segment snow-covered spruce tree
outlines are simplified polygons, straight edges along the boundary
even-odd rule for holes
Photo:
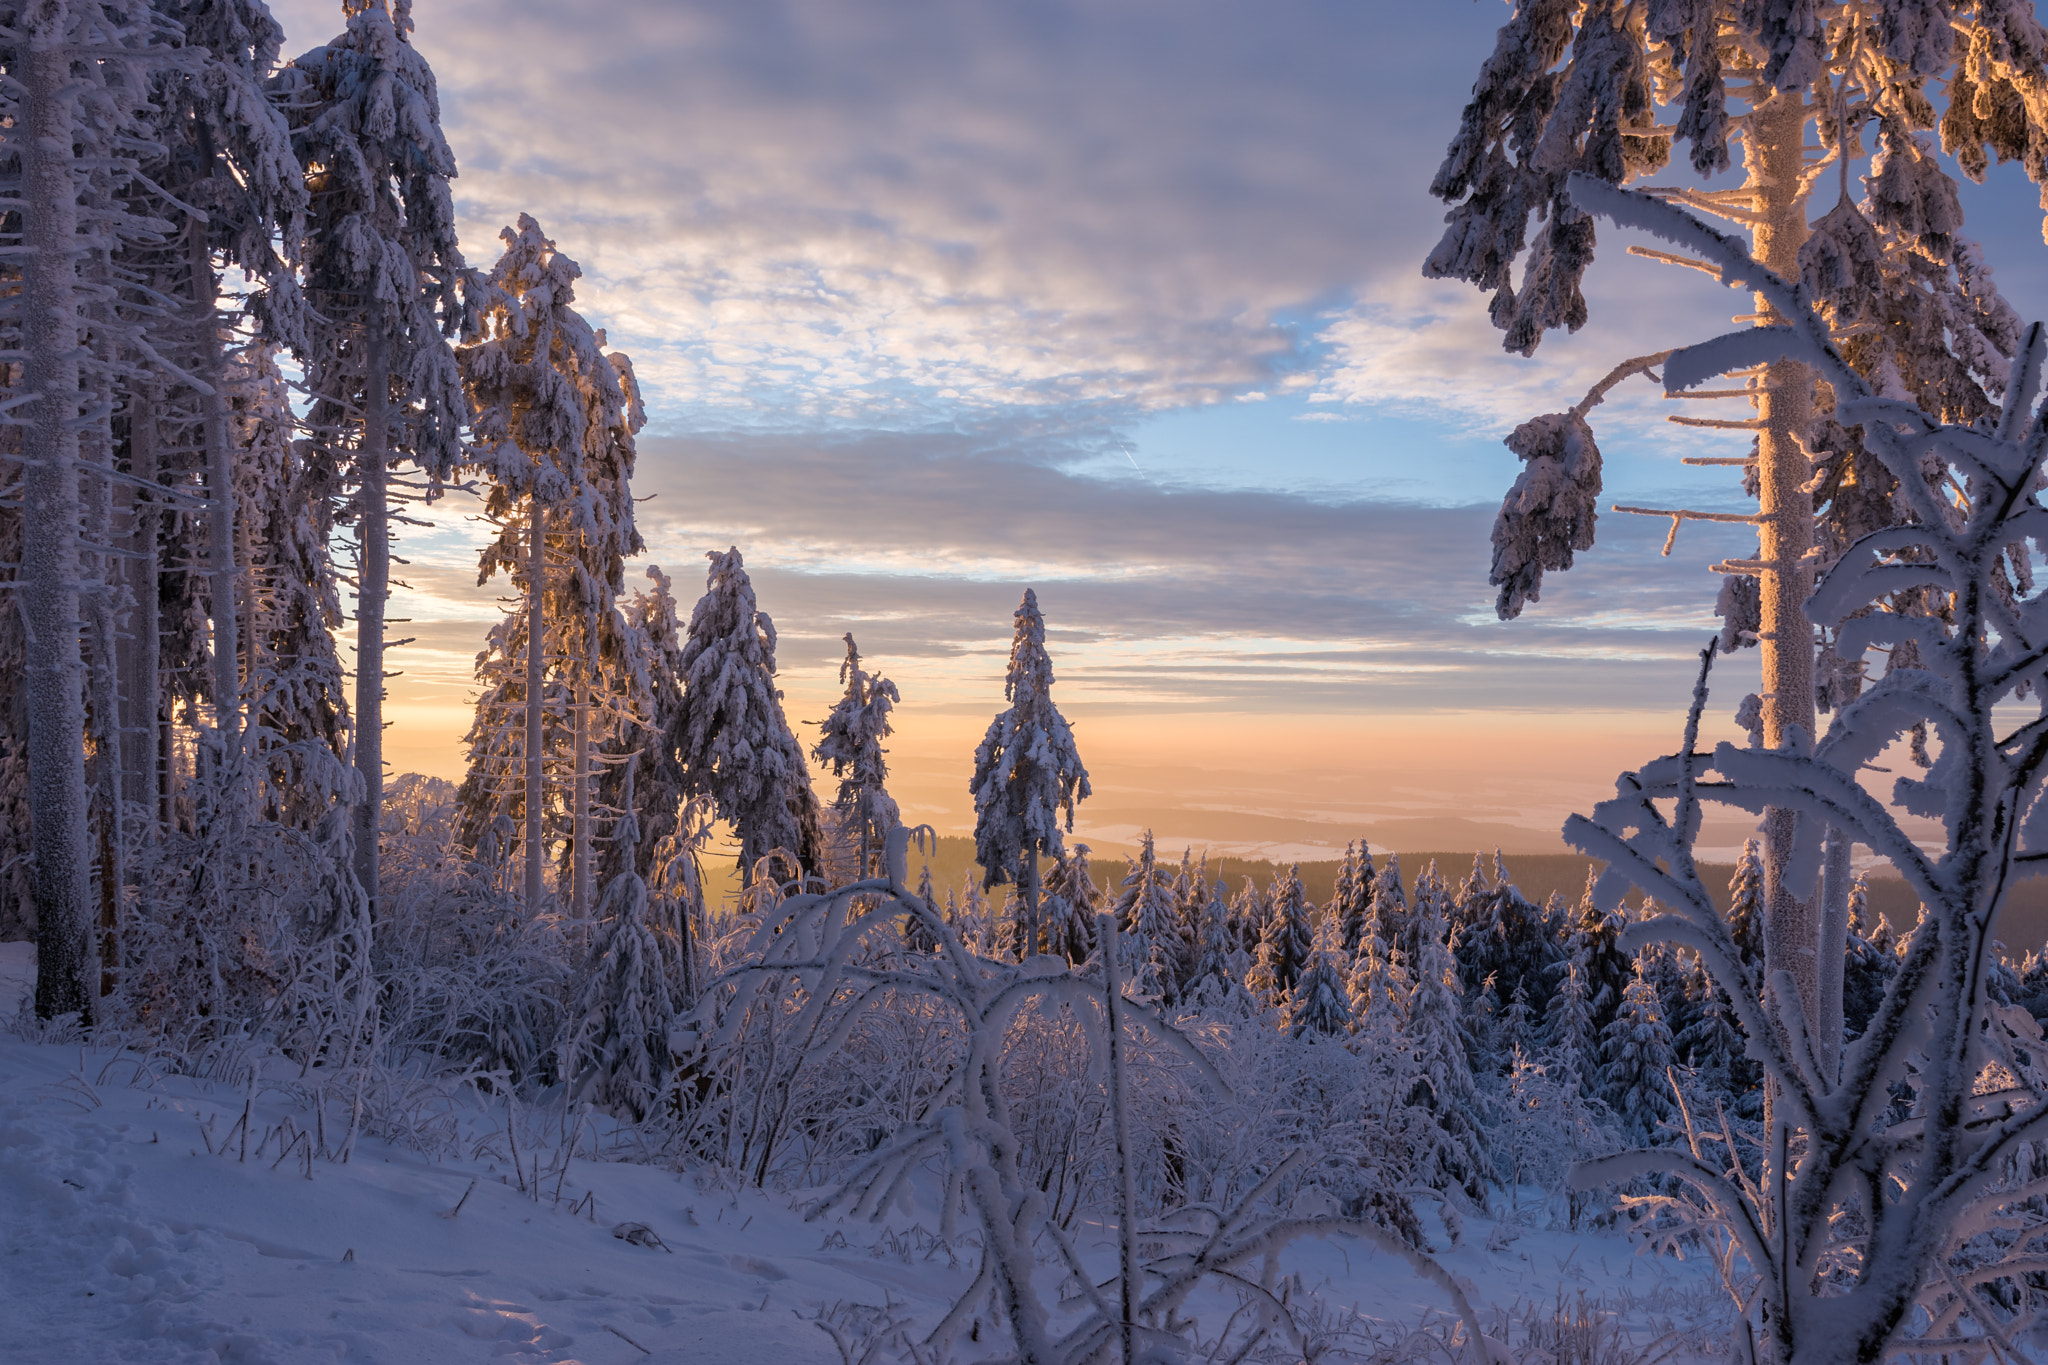
[[[1306,970],[1314,944],[1314,929],[1310,916],[1310,905],[1296,864],[1287,873],[1277,873],[1267,895],[1268,912],[1247,986],[1253,993],[1272,1007],[1283,1007]]]
[[[1385,1055],[1395,1046],[1405,1024],[1414,985],[1407,964],[1387,936],[1386,925],[1375,903],[1374,912],[1368,915],[1347,980],[1353,1026],[1366,1034],[1374,1054]]]
[[[1048,952],[1066,956],[1070,963],[1078,964],[1086,960],[1095,949],[1095,918],[1103,893],[1094,883],[1089,860],[1090,846],[1076,842],[1045,877],[1044,904]]]
[[[1651,232],[1709,262],[1730,284],[1762,294],[1777,322],[1672,353],[1662,378],[1676,392],[1758,363],[1800,362],[1831,389],[1839,421],[1861,428],[1866,448],[1894,478],[1915,520],[1863,536],[1828,569],[1805,608],[1846,659],[1912,641],[1920,667],[1896,668],[1841,707],[1820,741],[1694,752],[1712,649],[1706,651],[1681,752],[1621,778],[1615,799],[1566,824],[1570,841],[1609,864],[1595,898],[1612,905],[1632,882],[1669,910],[1629,928],[1628,942],[1677,941],[1699,953],[1735,1008],[1749,1049],[1773,1087],[1771,1171],[1746,1194],[1730,1170],[1685,1152],[1625,1154],[1590,1164],[1580,1178],[1590,1182],[1656,1170],[1674,1173],[1699,1199],[1692,1212],[1734,1236],[1758,1277],[1751,1324],[1764,1356],[1794,1364],[1880,1360],[1893,1350],[1946,1344],[1966,1320],[1987,1336],[2027,1330],[2035,1307],[1999,1305],[1986,1296],[2002,1272],[1987,1266],[1960,1282],[1946,1260],[2014,1194],[2000,1185],[2019,1149],[2041,1133],[2048,1106],[2014,1056],[2010,1021],[1986,1005],[1994,923],[2024,865],[2042,857],[2040,784],[2048,751],[2048,717],[2014,726],[1997,715],[2000,702],[2041,701],[2048,652],[2042,600],[2014,596],[2010,546],[2048,543],[2048,513],[2037,497],[2048,419],[2035,411],[2048,336],[2037,323],[2022,336],[1998,413],[1969,425],[1945,423],[1915,403],[1880,391],[1847,362],[1804,289],[1755,261],[1743,245],[1671,205],[1578,175],[1568,189],[1578,207]],[[1767,956],[1768,975],[1756,982],[1700,879],[1690,851],[1703,800],[1800,814],[1786,862],[1789,895],[1811,897],[1823,860],[1824,829],[1832,824],[1885,857],[1920,898],[1926,913],[1863,1035],[1836,1054],[1807,1019],[1799,977]],[[1902,777],[1882,801],[1858,784],[1857,772],[1924,724],[1940,749],[1925,777]],[[1820,1278],[1846,1211],[1859,1216],[1864,1233],[1845,1272]],[[1892,609],[1896,596],[1928,587],[1948,597],[1948,619]],[[1900,812],[1939,821],[1946,838],[1930,853],[1900,828]],[[2020,38],[2040,32],[2028,15],[2013,15]],[[1892,1112],[1903,1085],[1908,1113]]]
[[[1613,1018],[1634,969],[1632,957],[1621,945],[1623,919],[1618,907],[1611,911],[1601,909],[1595,897],[1599,869],[1590,867],[1581,899],[1572,912],[1568,935],[1563,946],[1563,957],[1578,963],[1584,979],[1585,1000],[1594,1040],[1600,1038]]]
[[[292,61],[269,85],[290,123],[292,149],[310,196],[299,266],[308,321],[299,355],[313,400],[305,419],[317,455],[353,488],[345,516],[355,529],[356,641],[353,758],[361,779],[354,826],[356,876],[376,904],[384,775],[382,747],[386,610],[390,576],[394,462],[407,458],[426,475],[429,497],[460,462],[466,405],[448,337],[461,330],[460,280],[466,273],[457,242],[450,185],[457,167],[439,127],[438,95],[432,70],[411,43],[410,0],[348,0],[344,33]]]
[[[779,848],[794,860],[797,872],[808,877],[819,873],[823,851],[820,813],[801,746],[782,711],[782,694],[774,684],[776,638],[772,619],[759,609],[739,550],[708,552],[707,592],[694,606],[681,659],[683,689],[677,751],[694,793],[709,796],[739,837],[742,883],[751,885],[757,861]]]
[[[249,731],[264,782],[262,814],[304,830],[317,826],[335,804],[353,805],[354,780],[348,776],[349,713],[346,674],[334,640],[344,621],[331,549],[335,492],[332,467],[312,458],[309,443],[294,440],[288,389],[269,346],[250,346],[230,360],[230,412],[238,510],[237,560],[248,589],[238,609],[246,613],[242,668]]]
[[[520,708],[517,806],[524,825],[525,892],[530,913],[538,913],[544,884],[548,692],[552,683],[561,734],[556,769],[566,773],[568,903],[579,919],[589,908],[592,747],[638,719],[626,625],[615,600],[623,590],[623,560],[643,548],[633,520],[630,480],[635,458],[634,437],[644,420],[627,358],[604,350],[604,339],[573,306],[580,270],[527,214],[516,225],[500,230],[506,251],[474,292],[466,336],[457,352],[472,433],[469,459],[489,478],[485,513],[501,530],[480,556],[479,584],[501,571],[511,573],[523,596],[518,622],[493,637],[524,664],[519,680],[490,676],[471,739],[471,771],[463,801],[472,818],[515,797],[505,778],[511,755],[509,702]]]
[[[223,345],[219,267],[237,268],[260,285],[246,308],[269,346],[304,344],[308,320],[294,266],[304,235],[309,188],[293,149],[285,112],[264,95],[263,85],[276,69],[284,32],[264,6],[251,0],[173,6],[190,59],[167,70],[157,102],[168,151],[160,179],[169,194],[204,211],[183,234],[190,341],[178,350],[188,373],[200,382],[188,387],[198,412],[207,502],[207,579],[215,724],[231,736],[242,726],[243,687],[255,681],[243,641],[255,605],[241,566],[239,529],[254,524],[240,506],[247,465],[237,417],[231,361]]]
[[[1201,933],[1195,965],[1183,994],[1190,1002],[1220,1004],[1234,994],[1243,995],[1243,980],[1250,964],[1232,929],[1223,881],[1219,880],[1212,885],[1200,919]]]
[[[1730,906],[1728,912],[1729,928],[1745,962],[1757,971],[1762,969],[1764,958],[1764,871],[1761,843],[1753,837],[1745,840],[1729,883]]]
[[[1137,984],[1142,992],[1170,1003],[1177,998],[1182,979],[1177,965],[1179,941],[1178,911],[1172,880],[1164,868],[1157,865],[1153,833],[1149,828],[1142,833],[1139,854],[1121,884],[1113,909],[1119,928],[1119,940],[1128,961],[1121,965],[1125,978]]]
[[[1398,853],[1390,853],[1386,863],[1375,880],[1372,900],[1380,931],[1390,948],[1403,952],[1404,960],[1412,962],[1412,950],[1401,946],[1412,939],[1411,918],[1407,893]]]
[[[1497,853],[1493,879],[1479,906],[1453,942],[1463,990],[1471,997],[1490,989],[1495,1002],[1502,1008],[1519,992],[1527,1005],[1540,1015],[1547,1006],[1555,977],[1551,970],[1561,954],[1558,945],[1547,935],[1542,915],[1508,879]]]
[[[1336,939],[1336,919],[1326,914],[1316,927],[1314,945],[1305,970],[1291,993],[1287,1028],[1296,1039],[1311,1034],[1326,1037],[1341,1036],[1350,1030],[1352,1019],[1341,948]]]
[[[667,1035],[674,1018],[682,972],[678,956],[681,944],[660,933],[650,920],[648,888],[630,860],[604,889],[589,966],[573,1007],[561,1064],[570,1103],[586,1100],[638,1122],[651,1111],[669,1070]],[[628,847],[638,846],[632,798],[632,762],[628,762],[623,794],[626,798],[613,838]]]
[[[853,881],[872,876],[889,830],[902,822],[897,805],[886,789],[887,765],[883,742],[892,732],[889,711],[901,701],[897,686],[885,677],[864,671],[853,635],[849,632],[844,638],[848,653],[839,670],[845,692],[820,727],[820,738],[811,756],[827,767],[840,784],[832,805],[836,840],[855,852]]]
[[[1585,947],[1581,944],[1560,966],[1559,981],[1545,1017],[1544,1041],[1553,1065],[1569,1068],[1583,1086],[1591,1080],[1598,1058],[1599,1031],[1596,1026],[1589,996]]]
[[[1453,894],[1432,859],[1416,878],[1412,888],[1412,903],[1406,906],[1397,906],[1397,913],[1389,915],[1387,925],[1392,934],[1392,944],[1411,965],[1418,962],[1422,948],[1422,937],[1429,922],[1438,921],[1448,927],[1454,910]]]
[[[1243,888],[1230,902],[1230,922],[1240,949],[1250,961],[1255,961],[1270,909],[1267,897],[1257,886],[1254,878],[1248,874],[1243,877]]]
[[[1628,984],[1614,1018],[1600,1038],[1600,1094],[1625,1125],[1630,1139],[1643,1146],[1655,1141],[1659,1125],[1673,1117],[1676,1106],[1667,1075],[1674,1062],[1673,1039],[1656,991],[1639,968]]]
[[[929,924],[941,916],[931,875],[930,863],[926,861],[921,867],[916,894],[918,899],[931,913],[930,918],[914,915],[905,915],[902,927],[902,940],[905,951],[917,954],[931,953],[938,947],[937,939],[931,934]]]
[[[653,878],[657,850],[680,831],[689,797],[689,779],[681,758],[684,634],[669,578],[658,566],[650,565],[644,570],[651,587],[635,590],[624,611],[631,648],[628,653],[635,673],[630,690],[644,701],[646,713],[635,726],[624,727],[604,749],[605,759],[599,776],[597,804],[602,808],[621,812],[625,807],[621,785],[629,757],[634,756],[636,822],[641,837],[638,849],[624,849],[614,840],[605,841],[599,861],[600,878],[608,884],[630,856],[644,878]]]
[[[1041,854],[1061,856],[1063,814],[1065,831],[1071,832],[1076,804],[1092,792],[1068,723],[1050,698],[1054,675],[1045,646],[1045,627],[1034,590],[1026,589],[1014,617],[1014,634],[1004,686],[1005,699],[1013,703],[994,718],[976,751],[969,787],[976,808],[976,855],[987,887],[1019,881],[1028,952],[1038,952],[1039,916],[1038,860]]]
[[[1362,840],[1348,844],[1339,868],[1328,913],[1339,924],[1337,948],[1347,959],[1357,954],[1372,905],[1377,874],[1369,848]]]
[[[1736,222],[1755,261],[1783,281],[1802,283],[1845,363],[1870,386],[1910,398],[1936,419],[1968,425],[1993,418],[2020,327],[1963,226],[1956,181],[1922,136],[1934,129],[1964,175],[1982,180],[1991,157],[2018,160],[2036,183],[2048,180],[2048,163],[2033,152],[2048,135],[2048,35],[2030,8],[2005,0],[1872,5],[1681,0],[1645,5],[1524,0],[1499,35],[1431,190],[1454,206],[1424,273],[1465,280],[1493,294],[1490,311],[1510,350],[1531,354],[1548,328],[1578,329],[1589,317],[1580,282],[1594,255],[1594,217],[1566,188],[1572,174],[1618,186],[1663,169],[1676,141],[1690,144],[1691,170],[1707,178],[1729,170],[1731,141],[1740,141],[1746,179],[1734,189],[1650,188],[1646,193]],[[1861,667],[1824,626],[1818,652],[1801,609],[1820,573],[1861,536],[1914,517],[1891,472],[1803,361],[1776,354],[1728,372],[1742,386],[1687,395],[1749,402],[1753,418],[1673,420],[1757,431],[1754,455],[1742,463],[1759,506],[1757,556],[1720,565],[1726,642],[1762,644],[1764,687],[1755,716],[1766,748],[1815,734],[1816,712],[1855,696]],[[1532,418],[1507,439],[1526,464],[1495,522],[1492,575],[1504,619],[1538,598],[1542,576],[1592,546],[1601,459],[1587,416],[1613,386],[1664,361],[1664,352],[1625,362],[1570,411]],[[1846,838],[1831,844],[1819,901],[1787,896],[1793,816],[1786,810],[1764,821],[1768,962],[1792,973],[1821,1048],[1840,1049],[1840,974],[1850,861]],[[1737,518],[1675,509],[1627,509],[1681,520]],[[1754,308],[1768,322],[1789,319],[1760,291]],[[1669,263],[1699,268],[1698,257],[1630,248]],[[1814,193],[1833,196],[1833,208],[1809,224]],[[1867,161],[1861,202],[1851,198],[1851,170]],[[1905,594],[1891,609],[1941,611]],[[1944,82],[1947,108],[1939,114],[1926,88]],[[1519,291],[1511,274],[1526,244],[1530,248]],[[2022,583],[2030,570],[2016,561],[2005,572]]]
[[[1484,1207],[1486,1174],[1491,1169],[1480,1119],[1482,1111],[1468,1062],[1456,965],[1445,939],[1449,927],[1439,908],[1439,898],[1418,896],[1417,945],[1412,992],[1408,1002],[1404,1040],[1414,1056],[1417,1078],[1408,1100],[1426,1109],[1436,1133],[1425,1166],[1425,1181],[1439,1188],[1456,1187]]]

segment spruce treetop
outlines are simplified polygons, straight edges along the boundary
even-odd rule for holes
[[[1062,854],[1062,828],[1072,831],[1075,805],[1092,794],[1088,776],[1075,746],[1071,729],[1052,701],[1053,670],[1045,646],[1045,626],[1034,591],[1028,588],[1014,616],[1015,630],[1005,682],[1005,698],[1013,704],[995,717],[977,749],[969,789],[975,800],[977,857],[991,886],[1010,880],[1021,857],[1033,851],[1057,857]]]

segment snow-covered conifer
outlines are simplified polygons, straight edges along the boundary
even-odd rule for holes
[[[1297,1038],[1312,1034],[1327,1037],[1341,1036],[1350,1029],[1352,1020],[1349,998],[1341,965],[1342,953],[1336,941],[1336,919],[1326,915],[1316,927],[1314,945],[1305,970],[1291,992],[1288,1025],[1291,1035]]]
[[[472,799],[517,802],[525,826],[525,887],[530,912],[538,912],[542,886],[548,711],[556,712],[556,767],[565,777],[560,804],[568,810],[566,898],[579,918],[589,909],[591,749],[637,718],[624,620],[617,608],[625,558],[640,551],[630,488],[641,411],[629,363],[603,350],[603,338],[573,306],[581,269],[526,214],[500,232],[506,249],[480,286],[458,357],[472,434],[470,458],[487,475],[486,513],[500,532],[480,556],[480,583],[500,571],[511,573],[525,599],[503,641],[523,654],[516,789],[487,771],[508,764],[511,715],[478,713],[485,743],[472,743],[472,770],[489,788]],[[493,710],[510,699],[492,693],[485,678]],[[592,734],[593,703],[600,713]]]
[[[1093,881],[1089,861],[1090,846],[1077,842],[1059,859],[1045,879],[1045,916],[1048,952],[1065,955],[1070,962],[1078,964],[1086,959],[1095,949],[1095,917],[1103,894]]]
[[[1267,897],[1257,886],[1254,878],[1248,874],[1243,877],[1243,888],[1230,900],[1230,922],[1240,948],[1249,959],[1255,960],[1265,929],[1270,909]]]
[[[1405,961],[1413,962],[1413,933],[1409,903],[1398,853],[1390,853],[1386,863],[1375,880],[1372,900],[1379,922],[1380,931],[1390,947],[1401,952]]]
[[[901,822],[897,804],[886,790],[887,766],[883,742],[892,732],[889,712],[901,699],[893,681],[863,669],[853,635],[843,636],[848,651],[839,671],[845,691],[831,713],[819,725],[821,735],[811,754],[840,781],[832,807],[837,838],[855,851],[855,880],[874,875],[889,831]]]
[[[454,358],[444,337],[460,329],[459,283],[466,273],[457,240],[450,187],[456,164],[439,127],[438,95],[432,70],[411,43],[410,5],[404,0],[371,0],[347,7],[344,33],[292,61],[271,83],[290,124],[293,153],[307,178],[310,200],[299,264],[309,323],[301,356],[313,402],[306,419],[320,457],[347,471],[355,491],[348,515],[356,530],[356,677],[354,758],[361,780],[355,825],[356,872],[374,904],[379,892],[385,627],[391,556],[392,463],[410,457],[435,483],[458,466],[467,411]]]
[[[1742,954],[1743,960],[1754,968],[1760,968],[1763,960],[1763,936],[1765,908],[1762,845],[1756,838],[1745,839],[1729,884],[1730,904],[1728,919],[1730,932]]]
[[[905,951],[923,954],[930,953],[938,947],[938,941],[927,924],[914,915],[904,916],[902,935]],[[936,918],[941,911],[936,900],[929,861],[921,867],[916,896]]]
[[[1408,966],[1387,936],[1377,903],[1366,920],[1346,983],[1354,1026],[1366,1034],[1375,1054],[1387,1054],[1404,1027],[1414,986]]]
[[[1068,723],[1050,698],[1055,677],[1045,645],[1045,627],[1034,590],[1026,589],[1014,617],[1014,634],[1003,691],[1011,705],[994,718],[976,751],[968,788],[975,801],[977,860],[983,868],[986,887],[1019,880],[1026,932],[1035,952],[1038,933],[1038,860],[1041,854],[1057,857],[1062,853],[1062,826],[1071,833],[1076,804],[1092,793]]]
[[[1450,929],[1442,910],[1443,896],[1417,894],[1417,950],[1405,1035],[1417,1067],[1417,1084],[1410,1102],[1424,1104],[1440,1137],[1428,1154],[1426,1180],[1441,1187],[1454,1183],[1476,1202],[1484,1205],[1486,1173],[1490,1168],[1480,1121],[1481,1108],[1468,1061],[1456,965],[1445,938]]]
[[[1635,1142],[1644,1145],[1654,1140],[1658,1124],[1674,1114],[1673,1098],[1667,1074],[1674,1061],[1673,1040],[1655,989],[1639,967],[1628,983],[1614,1018],[1601,1035],[1600,1095],[1627,1125]]]
[[[651,586],[635,590],[624,611],[629,647],[626,656],[634,672],[629,691],[644,702],[646,714],[621,728],[604,750],[596,804],[603,809],[624,810],[624,795],[618,786],[634,755],[636,822],[640,831],[640,848],[623,849],[613,840],[605,841],[599,875],[607,883],[618,874],[625,857],[634,857],[643,877],[651,879],[657,848],[680,833],[684,811],[691,800],[688,776],[681,755],[683,727],[683,633],[669,577],[656,565],[648,565],[644,573]]]
[[[694,791],[710,796],[739,837],[742,881],[751,882],[756,862],[777,848],[786,851],[804,874],[816,874],[823,847],[819,812],[801,747],[784,716],[781,691],[775,686],[775,629],[768,614],[759,610],[738,549],[709,553],[708,589],[693,610],[681,661],[684,680],[680,754]]]
[[[649,890],[630,860],[606,888],[598,909],[598,926],[588,971],[571,1014],[570,1033],[562,1052],[571,1103],[587,1100],[637,1120],[649,1114],[668,1070],[668,1032],[677,1004],[672,984],[683,975],[675,959],[679,945],[665,940],[648,920]],[[628,773],[625,804],[613,836],[627,848],[639,845]]]
[[[1310,907],[1297,864],[1281,875],[1277,873],[1268,894],[1270,908],[1260,941],[1254,992],[1276,1007],[1289,998],[1306,970],[1315,942]]]
[[[1172,877],[1156,861],[1154,836],[1148,828],[1142,834],[1139,854],[1122,883],[1113,909],[1118,921],[1120,942],[1132,960],[1126,964],[1128,978],[1135,981],[1149,975],[1148,992],[1168,1001],[1175,1000],[1181,981],[1177,963],[1180,939],[1178,910]]]
[[[1202,911],[1200,949],[1184,995],[1191,1000],[1222,1000],[1235,991],[1241,992],[1248,961],[1231,925],[1223,881],[1219,880],[1210,886],[1207,900]]]
[[[1347,960],[1357,955],[1372,906],[1377,877],[1369,847],[1361,840],[1348,844],[1339,868],[1329,913],[1338,923],[1338,948]]]
[[[1582,1084],[1588,1081],[1597,1065],[1600,1034],[1596,1025],[1589,994],[1585,945],[1581,943],[1561,965],[1560,979],[1545,1019],[1544,1040],[1549,1054],[1559,1066],[1569,1068]]]

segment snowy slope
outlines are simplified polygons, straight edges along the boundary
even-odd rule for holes
[[[8,1308],[0,1358],[12,1365],[52,1362],[551,1361],[801,1365],[842,1359],[816,1317],[847,1305],[890,1305],[929,1326],[966,1283],[975,1252],[964,1245],[957,1260],[925,1230],[938,1225],[930,1209],[895,1215],[888,1225],[804,1222],[801,1198],[733,1189],[709,1174],[577,1157],[559,1177],[549,1171],[561,1147],[559,1114],[521,1109],[522,1165],[540,1148],[544,1190],[536,1202],[509,1177],[502,1108],[420,1101],[415,1144],[362,1138],[348,1163],[278,1156],[287,1119],[297,1132],[318,1120],[288,1089],[298,1070],[273,1062],[254,1098],[246,1160],[236,1125],[250,1099],[245,1088],[158,1073],[133,1056],[0,1036],[0,1299]],[[1583,1289],[1618,1310],[1639,1344],[1647,1346],[1677,1319],[1712,1322],[1720,1312],[1703,1266],[1637,1256],[1620,1238],[1533,1230],[1487,1251],[1494,1226],[1476,1218],[1444,1260],[1494,1310],[1536,1304],[1547,1321],[1557,1291]],[[1371,1358],[1367,1333],[1391,1344],[1427,1317],[1442,1328],[1444,1304],[1401,1263],[1347,1237],[1296,1247],[1287,1261],[1331,1334],[1351,1345],[1325,1359]],[[8,1018],[33,973],[22,945],[0,945],[0,1006]],[[613,1227],[644,1222],[669,1250],[621,1241]],[[1666,1338],[1657,1349],[1710,1346],[1710,1331]],[[331,1097],[324,1121],[330,1150],[346,1117]],[[982,1345],[963,1341],[963,1360],[1000,1348],[984,1327]],[[1106,1257],[1104,1229],[1084,1226],[1076,1232]]]

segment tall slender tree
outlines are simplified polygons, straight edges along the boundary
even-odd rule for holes
[[[1037,952],[1039,929],[1039,856],[1062,854],[1062,827],[1071,832],[1075,806],[1092,792],[1069,726],[1051,699],[1054,676],[1045,645],[1045,627],[1034,590],[1026,589],[1017,612],[1004,692],[1012,706],[996,715],[977,749],[968,788],[975,801],[977,859],[984,871],[984,887],[1019,882],[1028,951]]]
[[[524,600],[501,643],[522,654],[523,674],[516,685],[523,724],[519,760],[524,828],[524,883],[529,913],[538,913],[543,890],[547,688],[554,681],[567,731],[566,754],[570,905],[580,918],[588,909],[591,711],[593,694],[617,700],[627,713],[604,715],[597,726],[602,740],[633,718],[632,675],[617,597],[623,590],[623,561],[643,547],[633,520],[630,482],[642,412],[629,361],[604,350],[603,338],[573,306],[581,267],[557,248],[531,216],[500,232],[506,250],[477,290],[470,331],[457,354],[470,411],[471,459],[491,480],[485,506],[501,533],[481,554],[479,583],[504,570],[519,583]],[[466,804],[493,803],[511,793],[495,790],[508,716],[480,716],[471,765],[477,780]],[[548,546],[551,535],[557,547],[551,572]]]
[[[457,167],[440,128],[436,82],[426,59],[412,46],[411,0],[344,0],[345,32],[292,61],[270,84],[290,120],[293,153],[311,194],[300,267],[309,321],[300,354],[313,400],[306,419],[320,457],[345,472],[352,494],[346,515],[355,532],[356,631],[354,760],[361,782],[354,818],[355,875],[377,905],[384,760],[385,619],[390,580],[394,461],[407,458],[426,475],[429,497],[464,458],[460,436],[468,413],[449,340],[463,325],[460,285],[467,274],[457,242],[450,185]]]
[[[1971,425],[1994,417],[2021,330],[1963,225],[1956,180],[1925,136],[1934,130],[1964,176],[1982,180],[1992,158],[2016,160],[2035,183],[2048,182],[2048,35],[2030,7],[2003,0],[1881,4],[1665,0],[1651,4],[1522,0],[1499,34],[1430,191],[1453,206],[1425,274],[1464,280],[1492,294],[1490,313],[1509,350],[1531,355],[1548,328],[1579,329],[1590,315],[1580,284],[1595,252],[1594,219],[1570,192],[1571,176],[1622,186],[1662,170],[1681,141],[1698,177],[1728,172],[1737,141],[1746,178],[1739,187],[1647,186],[1641,193],[1734,223],[1756,264],[1818,305],[1840,354],[1864,382],[1909,397],[1938,419]],[[1760,743],[1772,749],[1813,741],[1817,711],[1855,696],[1862,666],[1836,655],[1834,625],[1817,634],[1802,610],[1820,575],[1860,536],[1914,516],[1858,426],[1835,421],[1836,385],[1817,389],[1814,368],[1779,351],[1729,372],[1742,386],[1686,396],[1747,402],[1753,416],[1675,420],[1755,432],[1750,456],[1687,461],[1741,467],[1759,508],[1753,518],[1675,508],[1618,508],[1672,519],[1746,520],[1757,527],[1757,554],[1714,566],[1735,578],[1718,594],[1730,644],[1760,643],[1764,684],[1756,711]],[[1569,411],[1532,418],[1506,441],[1526,464],[1495,521],[1492,576],[1504,620],[1538,598],[1542,577],[1592,547],[1602,462],[1587,415],[1631,374],[1655,375],[1669,351],[1625,361]],[[1788,808],[1765,815],[1766,961],[1789,975],[1823,1055],[1838,1052],[1850,849],[1845,836],[1829,840],[1819,894],[1794,896],[1787,874],[1798,821]],[[1887,609],[1940,616],[1944,606],[1920,589],[1904,589]],[[1631,246],[1632,253],[1733,278],[1692,256]],[[1780,327],[1795,321],[1761,289],[1752,319]],[[2023,588],[2031,571],[2018,555],[2000,571],[2010,588]],[[1812,195],[1833,192],[1834,207],[1810,222]],[[1944,112],[1926,94],[1933,82],[1946,83]]]
[[[863,670],[853,634],[843,636],[848,651],[839,671],[844,690],[841,700],[819,726],[821,735],[811,754],[840,781],[832,806],[838,838],[856,851],[855,880],[875,874],[890,830],[902,823],[897,804],[886,790],[887,764],[883,742],[893,731],[888,715],[901,698],[896,685],[885,677]]]

